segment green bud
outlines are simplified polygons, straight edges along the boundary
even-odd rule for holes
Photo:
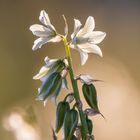
[[[42,85],[40,89],[39,94],[36,99],[42,101],[43,101],[47,98],[49,97],[53,97],[55,96],[57,97],[60,91],[62,84],[62,80],[61,75],[57,72],[53,73],[46,79],[46,80]]]
[[[72,109],[68,111],[65,116],[64,123],[64,140],[71,140],[73,136],[73,135],[78,123],[78,112],[76,110]]]
[[[58,132],[61,128],[63,124],[64,120],[64,119],[66,112],[70,110],[70,107],[68,102],[59,102],[58,106],[57,104],[56,115],[56,130],[55,130],[58,134]]]
[[[86,118],[87,125],[88,127],[88,131],[91,136],[93,128],[92,120],[90,120],[87,116]]]
[[[98,108],[97,97],[97,93],[95,88],[93,84],[87,85],[88,84],[83,84],[82,90],[86,101],[88,105],[92,108],[97,109],[95,110],[100,110]]]

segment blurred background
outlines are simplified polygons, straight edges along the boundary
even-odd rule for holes
[[[72,50],[72,54],[74,61],[74,68],[77,75],[81,73],[90,74],[96,79],[100,79],[105,82],[99,83],[95,83],[98,93],[98,100],[100,109],[106,118],[106,121],[100,116],[92,117],[94,124],[94,133],[96,140],[140,140],[140,76],[140,5],[140,0],[21,0],[0,0],[0,80],[0,140],[52,140],[52,134],[51,127],[53,127],[55,123],[55,107],[51,101],[47,105],[45,109],[42,103],[35,101],[35,97],[37,93],[37,88],[42,84],[38,81],[33,81],[32,78],[39,70],[42,65],[44,65],[44,57],[57,58],[65,55],[64,49],[62,43],[56,44],[48,44],[41,49],[34,52],[32,50],[33,41],[36,39],[29,30],[29,26],[36,23],[40,23],[38,19],[40,11],[43,9],[47,11],[50,17],[51,21],[55,26],[59,33],[63,33],[64,23],[62,18],[62,14],[65,14],[69,25],[69,34],[73,33],[73,18],[77,18],[84,24],[86,19],[89,15],[95,18],[96,27],[95,30],[104,31],[108,34],[105,39],[99,46],[101,47],[104,57],[100,58],[95,55],[90,55],[88,61],[84,67],[80,67],[80,60],[79,53]],[[61,100],[67,91],[65,89],[57,100]]]

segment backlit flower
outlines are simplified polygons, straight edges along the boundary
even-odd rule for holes
[[[58,59],[51,59],[47,57],[45,57],[44,62],[45,60],[45,65],[42,67],[41,68],[38,74],[37,74],[32,78],[35,80],[39,80],[39,78],[42,82],[43,81],[49,76],[47,75],[50,68],[56,64]]]
[[[55,27],[51,24],[48,14],[47,14],[43,9],[40,13],[39,19],[42,24],[45,24],[43,25],[35,24],[30,26],[30,28],[29,28],[35,36],[40,37],[34,41],[34,44],[32,50],[38,50],[36,49],[43,47],[41,46],[49,42],[57,42],[61,41],[61,38],[56,31]]]
[[[103,56],[102,53],[101,49],[96,45],[99,43],[105,38],[106,34],[105,32],[97,31],[93,31],[95,27],[95,22],[93,17],[89,16],[87,19],[85,24],[83,28],[81,28],[82,25],[80,21],[76,19],[74,19],[75,24],[74,27],[74,31],[72,35],[71,34],[72,42],[70,46],[70,47],[75,49],[79,51],[80,53],[81,59],[81,63],[83,66],[86,62],[88,58],[88,53],[94,53],[102,57]]]

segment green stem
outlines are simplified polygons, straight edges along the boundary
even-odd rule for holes
[[[64,44],[67,57],[69,65],[69,72],[70,76],[73,89],[74,93],[74,95],[76,102],[80,101],[79,91],[78,89],[77,80],[74,79],[74,73],[72,63],[71,53],[70,50],[66,37],[63,37],[63,40]],[[82,110],[79,110],[80,117],[82,125],[82,132],[83,140],[87,140],[86,139],[88,133],[88,129],[86,121],[86,118]]]

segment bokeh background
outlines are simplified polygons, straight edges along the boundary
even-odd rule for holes
[[[106,121],[100,116],[92,117],[94,124],[94,133],[96,140],[140,140],[140,77],[140,6],[140,0],[0,0],[0,140],[52,140],[52,134],[51,127],[54,126],[55,120],[55,106],[50,101],[44,109],[43,104],[34,100],[37,93],[37,89],[40,84],[40,81],[33,81],[32,78],[38,71],[43,64],[44,57],[47,56],[54,58],[60,57],[65,55],[64,49],[62,43],[58,44],[48,44],[41,49],[33,53],[31,49],[35,38],[29,30],[29,26],[35,23],[39,23],[38,17],[41,10],[43,9],[47,11],[50,17],[52,22],[60,33],[63,33],[64,22],[61,15],[65,13],[69,26],[69,30],[71,34],[73,30],[73,18],[78,18],[83,24],[89,15],[94,16],[96,24],[96,30],[105,31],[108,35],[100,45],[105,57],[101,58],[95,55],[90,55],[89,59],[84,67],[80,67],[80,61],[78,52],[72,50],[72,54],[74,61],[74,66],[76,74],[83,73],[91,74],[96,79],[100,79],[105,82],[95,84],[98,92],[98,98],[100,109],[106,118]],[[58,100],[61,100],[67,91],[64,90]]]

